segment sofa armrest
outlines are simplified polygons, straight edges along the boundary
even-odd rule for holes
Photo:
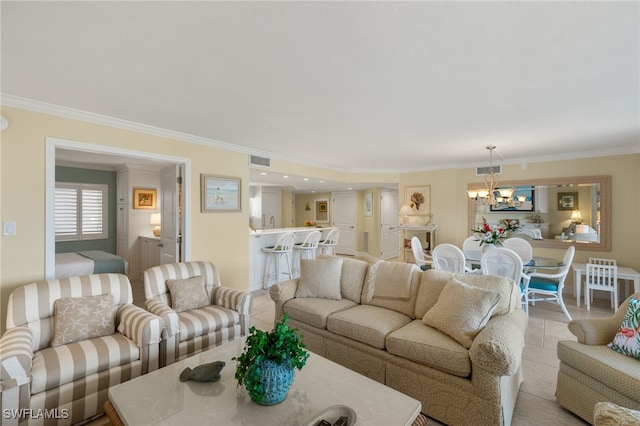
[[[283,308],[285,302],[294,298],[298,287],[299,278],[286,281],[275,284],[270,288],[269,293],[271,298],[275,303],[275,322],[279,322],[284,315]]]
[[[118,331],[136,343],[140,347],[158,344],[160,343],[164,326],[164,322],[161,317],[132,304],[124,304],[118,310]]]
[[[523,351],[525,344],[525,335],[528,319],[524,311],[516,308],[513,312],[503,315],[494,316],[480,333],[475,338],[470,348],[469,353],[473,368],[478,367],[496,376],[510,376],[516,373],[521,363]]]
[[[170,337],[179,333],[179,320],[178,315],[168,304],[157,298],[153,298],[145,300],[145,307],[149,312],[162,318],[164,327],[163,332],[164,337]]]
[[[9,409],[29,408],[30,396],[30,381],[33,356],[33,337],[31,329],[24,327],[18,327],[8,330],[0,339],[0,405],[3,413]],[[3,419],[10,424],[17,424],[17,417],[14,419]]]
[[[213,290],[213,303],[218,306],[220,306],[237,311],[240,315],[241,333],[243,336],[249,333],[250,316],[251,312],[252,296],[251,294],[240,290],[222,286],[216,286]]]
[[[574,320],[570,321],[568,325],[570,332],[576,336],[579,343],[590,345],[605,345],[612,342],[622,322],[622,318],[618,319],[615,317],[609,317],[607,318],[593,318]]]

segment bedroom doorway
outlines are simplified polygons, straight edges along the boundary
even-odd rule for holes
[[[181,185],[173,185],[168,188],[160,188],[159,194],[164,193],[164,199],[174,200],[180,204],[171,209],[163,209],[164,213],[169,212],[176,217],[165,218],[176,225],[173,229],[178,229],[176,253],[183,260],[190,260],[190,178],[190,159],[153,153],[53,138],[46,138],[46,196],[45,275],[48,280],[55,277],[55,257],[56,249],[54,216],[55,204],[56,164],[90,169],[119,171],[126,167],[134,167],[135,169],[156,171],[159,177],[162,168],[178,170],[181,178]],[[138,234],[131,234],[129,240],[137,239]],[[145,217],[146,225],[150,220]],[[129,210],[138,213],[141,211]]]

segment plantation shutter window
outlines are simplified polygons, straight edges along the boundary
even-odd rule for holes
[[[107,239],[107,185],[57,182],[55,192],[55,231],[56,241],[67,241],[101,239]]]

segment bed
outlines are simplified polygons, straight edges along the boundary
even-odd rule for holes
[[[85,275],[97,273],[117,273],[128,274],[128,263],[121,257],[104,251],[96,250],[86,250],[77,252],[63,253],[56,253],[55,260],[55,278],[60,278],[79,275]]]

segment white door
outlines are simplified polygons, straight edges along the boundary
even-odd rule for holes
[[[161,241],[160,264],[174,263],[181,261],[180,238],[180,232],[181,228],[179,220],[180,203],[179,180],[180,172],[178,164],[161,169]]]
[[[398,211],[398,195],[397,191],[387,190],[382,189],[380,199],[381,223],[381,250],[380,257],[385,260],[399,257],[399,234]]]
[[[335,250],[337,254],[355,255],[356,249],[355,216],[356,206],[356,196],[355,192],[350,191],[348,192],[338,192],[332,193],[332,199],[333,201],[331,209],[332,215],[332,225],[340,229],[340,237]]]

